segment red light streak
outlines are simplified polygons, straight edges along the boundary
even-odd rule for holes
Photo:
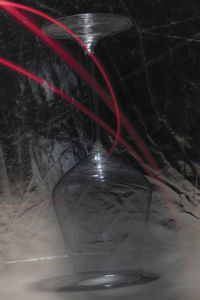
[[[1,57],[0,58],[0,64],[1,64],[35,81],[38,83],[47,87],[54,92],[63,98],[82,111],[86,114],[106,130],[111,134],[116,137],[117,133],[113,130],[104,122],[91,112],[78,102],[67,95],[54,86],[47,82],[43,79],[36,75],[21,67],[16,64],[12,63],[12,62]],[[119,137],[119,141],[130,151],[139,162],[141,165],[153,179],[157,177],[151,172],[142,159],[134,150],[123,138]],[[48,201],[40,201],[25,206],[34,206],[43,203]],[[175,221],[178,228],[180,227],[177,222],[176,217],[171,207],[169,206]],[[165,191],[164,190],[163,191],[161,186],[159,186],[160,191],[165,195]],[[5,205],[0,205],[0,207],[5,206],[12,206],[12,204],[10,204]],[[19,205],[14,205],[14,207],[21,206],[23,205],[21,204]],[[167,199],[167,203],[170,205],[168,198]]]
[[[68,64],[72,66],[80,76],[92,86],[94,86],[94,81],[88,74],[61,46],[52,39],[42,32],[41,29],[27,18],[25,19],[25,15],[22,14],[18,19],[19,23],[20,22],[40,38],[46,43],[65,60]],[[121,122],[133,138],[141,150],[149,164],[157,171],[160,171],[154,159],[149,151],[136,131],[123,113],[119,111],[118,106],[114,107],[112,102],[109,97],[97,82],[95,82],[95,89],[97,93],[105,102],[112,111],[116,110],[116,116],[119,118],[118,121],[121,119]],[[11,12],[11,7],[18,8],[32,13],[40,16],[53,23],[57,25],[73,36],[85,49],[87,49],[86,45],[67,27],[52,17],[46,14],[31,7],[7,1],[0,1],[0,6],[4,6],[2,8],[15,17],[15,10]],[[115,96],[113,90],[105,73],[99,62],[95,56],[91,53],[89,54],[96,64],[102,73],[103,77],[107,83],[114,102]],[[119,126],[120,124],[118,122],[117,134],[116,140],[120,129]],[[161,182],[162,180],[160,177],[159,179]],[[18,10],[17,12],[18,16],[19,14]]]
[[[154,175],[146,166],[146,165],[139,156],[120,136],[120,118],[121,122],[133,138],[139,147],[152,168],[159,172],[158,166],[151,154],[136,131],[125,116],[121,111],[119,111],[114,93],[106,75],[103,69],[98,61],[93,54],[89,53],[91,57],[100,69],[105,80],[108,86],[113,99],[114,105],[113,104],[109,97],[97,82],[95,82],[87,72],[77,63],[75,59],[71,56],[57,43],[52,39],[42,32],[40,28],[34,23],[24,14],[13,8],[13,7],[28,11],[40,16],[56,24],[65,30],[69,33],[86,49],[88,49],[79,38],[71,31],[64,25],[48,15],[33,8],[23,5],[17,3],[13,3],[8,1],[0,1],[0,6],[11,15],[46,43],[50,47],[62,57],[67,63],[73,67],[80,76],[92,86],[94,86],[96,92],[105,102],[112,111],[115,110],[117,119],[117,134],[102,121],[95,116],[90,112],[86,110],[82,107],[84,112],[96,121],[116,138],[114,144],[109,152],[109,156],[119,140],[129,151],[133,153],[135,157],[146,170],[151,177],[156,178],[161,182],[164,183],[163,179],[158,175]],[[175,221],[178,230],[180,230],[180,225],[179,225],[172,207],[171,201],[166,194],[166,191],[158,184],[158,188],[159,188],[169,206],[169,208]],[[67,100],[68,96],[57,89],[58,88],[53,87],[54,92],[58,93],[59,95]],[[51,90],[52,88],[51,84],[45,83]],[[74,100],[68,100],[73,104],[75,104]],[[34,74],[32,78],[34,80]],[[78,106],[81,107],[79,103]],[[40,84],[44,84],[44,82]]]
[[[0,58],[0,64],[4,65],[13,70],[39,83],[40,84],[45,86],[63,98],[82,111],[86,114],[106,130],[115,137],[116,137],[117,133],[113,130],[104,122],[90,111],[77,101],[73,99],[65,93],[61,91],[56,87],[52,85],[40,77],[32,73],[18,65],[8,60],[1,57]],[[151,177],[154,177],[153,173],[150,171],[140,156],[136,153],[132,147],[125,142],[123,138],[119,137],[120,142],[130,151],[132,152],[134,156],[147,171]]]
[[[98,83],[94,81],[92,77],[84,70],[84,68],[80,66],[75,59],[56,42],[42,31],[41,28],[32,21],[24,14],[12,7],[17,7],[26,10],[30,11],[42,17],[47,16],[47,15],[39,11],[32,8],[32,9],[26,6],[15,3],[14,5],[9,2],[0,1],[0,5],[5,3],[7,7],[3,5],[3,9],[7,12],[12,16],[24,26],[26,27],[36,35],[42,40],[51,48],[56,52],[71,66],[75,69],[77,73],[95,89],[101,98],[105,98],[107,96],[104,91],[99,85]],[[106,74],[99,62],[94,55],[90,53],[90,55],[98,66],[106,82],[113,100],[112,106],[115,111],[117,119],[117,134],[114,143],[109,151],[108,156],[110,156],[112,152],[117,145],[120,134],[120,115],[116,97]],[[58,24],[62,25],[65,29],[67,31],[84,47],[87,52],[88,50],[85,44],[69,29],[61,23],[52,18],[48,16],[49,21],[55,20],[58,26]]]
[[[56,87],[52,85],[40,77],[32,73],[18,65],[8,60],[1,57],[0,58],[0,64],[1,64],[25,76],[33,80],[42,85],[47,87],[55,93],[66,100],[86,114],[106,130],[115,137],[117,136],[117,133],[113,130],[104,122],[86,108],[77,101],[73,99],[65,93],[61,91]],[[119,137],[119,141],[131,152],[140,163],[143,167],[148,172],[151,177],[154,177],[153,173],[150,171],[144,162],[140,157],[129,144],[126,143],[123,138]],[[29,204],[32,205],[36,205],[35,203],[33,204]],[[41,202],[42,201],[38,202],[40,204]]]

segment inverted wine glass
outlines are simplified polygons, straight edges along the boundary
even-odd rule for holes
[[[145,273],[143,267],[143,258],[146,227],[150,209],[151,197],[151,187],[145,176],[131,165],[113,154],[108,158],[107,153],[102,145],[100,127],[96,123],[96,138],[92,149],[87,158],[79,162],[60,179],[53,190],[52,198],[55,209],[65,240],[67,252],[73,267],[72,274],[50,280],[48,284],[60,291],[74,291],[98,289],[106,289],[144,283],[154,278]],[[58,19],[75,33],[89,49],[86,53],[94,52],[97,43],[101,38],[119,33],[130,28],[133,24],[128,17],[114,14],[88,13],[70,16]],[[52,37],[58,39],[72,39],[70,35],[54,24],[48,24],[42,29]],[[91,100],[98,115],[98,105],[94,89]],[[90,73],[95,77],[94,64],[91,64]]]

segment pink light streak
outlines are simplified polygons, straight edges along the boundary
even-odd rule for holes
[[[40,77],[32,73],[18,65],[8,60],[1,57],[0,58],[0,64],[1,64],[31,79],[42,85],[47,87],[55,93],[69,102],[76,107],[82,111],[96,122],[111,134],[115,137],[116,137],[117,133],[113,130],[104,122],[94,114],[77,101],[73,99],[65,93],[61,91],[56,87],[52,85]],[[119,137],[119,141],[131,152],[132,152],[134,156],[140,163],[143,167],[145,169],[146,169],[151,177],[155,177],[154,175],[148,168],[142,159],[134,150],[123,138]]]
[[[77,101],[73,99],[65,93],[61,91],[56,87],[52,85],[40,77],[32,73],[18,65],[8,60],[1,57],[0,58],[0,64],[1,64],[27,77],[42,85],[47,87],[55,93],[66,100],[77,108],[81,110],[82,111],[96,122],[111,134],[115,137],[117,136],[117,133],[113,130],[104,122]],[[141,158],[134,150],[130,145],[125,142],[123,138],[119,137],[119,141],[131,152],[132,152],[135,157],[140,163],[147,171],[151,177],[154,177],[153,173],[150,171],[144,162]],[[20,207],[24,205],[22,204],[8,204],[4,205],[0,205],[0,207]],[[33,203],[29,204],[25,204],[26,207],[35,206],[42,203],[50,201],[48,200],[44,201],[40,201]]]
[[[89,52],[85,44],[68,28],[53,18],[43,13],[39,11],[20,4],[15,3],[14,5],[10,2],[6,1],[0,1],[0,5],[1,7],[3,2],[3,9],[16,19],[19,22],[26,27],[42,40],[52,49],[62,57],[79,75],[95,89],[101,98],[108,97],[98,83],[94,81],[92,77],[85,71],[83,67],[78,64],[76,60],[66,51],[54,40],[42,31],[40,27],[28,18],[27,16],[13,7],[17,7],[29,11],[47,19],[52,22],[52,19],[58,25],[62,26],[68,32],[76,39],[87,52]],[[117,119],[117,134],[114,143],[109,151],[108,156],[110,156],[112,152],[117,145],[120,133],[120,115],[116,97],[111,85],[105,72],[101,66],[99,62],[93,54],[89,53],[89,54],[93,59],[97,65],[103,76],[106,82],[113,100],[112,106],[115,111]],[[8,7],[4,7],[4,4],[8,4]]]
[[[116,116],[120,117],[118,121],[121,119],[121,122],[133,138],[141,150],[149,164],[157,171],[160,171],[155,161],[140,137],[136,131],[123,113],[118,109],[117,102],[114,92],[108,79],[100,63],[95,56],[91,53],[89,54],[99,68],[103,75],[105,80],[108,84],[109,90],[117,107],[114,107],[113,102],[98,83],[94,81],[91,77],[67,52],[56,42],[48,36],[42,32],[40,27],[35,24],[23,14],[19,13],[19,11],[10,8],[18,8],[23,10],[28,11],[41,17],[57,25],[73,36],[87,51],[87,48],[85,44],[67,27],[52,17],[46,14],[31,7],[7,1],[0,1],[0,6],[10,14],[31,31],[41,39],[51,48],[63,58],[68,64],[72,66],[81,77],[92,86],[94,86],[96,92],[105,102],[112,111],[116,110]],[[117,137],[120,129],[120,124],[118,122]],[[161,177],[159,180],[162,181]]]
[[[16,8],[31,12],[44,18],[58,25],[69,33],[86,49],[88,49],[79,38],[69,29],[64,25],[48,15],[33,8],[23,5],[6,1],[0,1],[0,6],[11,15],[36,35],[63,58],[70,66],[72,66],[81,77],[92,86],[94,86],[96,92],[105,102],[112,111],[116,110],[117,122],[117,134],[103,122],[90,112],[85,109],[81,104],[70,98],[59,90],[35,75],[30,73],[26,70],[22,71],[19,66],[12,66],[10,61],[6,66],[11,67],[17,71],[31,78],[41,84],[44,84],[58,94],[83,111],[101,125],[105,129],[112,134],[116,138],[114,143],[108,154],[110,155],[119,140],[135,157],[146,170],[151,177],[156,178],[161,182],[164,183],[163,179],[159,175],[155,176],[149,169],[140,157],[131,146],[126,143],[120,136],[120,118],[121,122],[133,138],[137,144],[152,168],[156,171],[159,171],[157,164],[140,137],[123,113],[119,110],[114,92],[108,79],[103,69],[95,56],[91,53],[89,54],[100,70],[108,86],[111,96],[112,94],[113,103],[109,97],[97,82],[95,82],[87,72],[77,63],[75,59],[71,56],[56,42],[41,31],[41,29],[24,14],[20,13]],[[168,205],[176,224],[178,230],[180,230],[180,226],[176,218],[171,202],[162,186],[158,185],[159,189],[163,195]],[[5,61],[2,57],[0,62],[6,65]]]
[[[47,87],[54,92],[63,98],[82,111],[86,114],[106,130],[111,134],[116,137],[116,132],[114,131],[104,122],[91,112],[78,102],[70,97],[66,94],[61,91],[57,88],[38,76],[32,73],[16,64],[12,63],[12,62],[1,57],[0,58],[0,64],[1,64],[27,77],[33,80],[42,85]],[[123,138],[119,137],[119,141],[130,151],[152,178],[156,178],[156,177],[149,169],[142,159],[134,150]],[[32,207],[49,201],[50,200],[46,200],[44,201],[39,201],[34,203],[28,204],[22,205],[24,204],[6,204],[0,205],[0,207],[21,207],[23,206],[28,207]],[[164,195],[166,193],[165,192],[160,185],[159,188]],[[178,227],[177,219],[176,221],[176,216],[173,214],[174,219]]]

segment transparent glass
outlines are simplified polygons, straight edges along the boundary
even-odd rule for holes
[[[96,136],[93,148],[87,158],[76,165],[60,179],[53,191],[53,203],[64,237],[68,254],[73,266],[72,274],[47,281],[49,285],[60,291],[65,290],[74,291],[120,287],[143,283],[154,278],[144,273],[143,264],[144,246],[147,222],[150,210],[151,196],[151,187],[146,178],[129,163],[125,163],[121,158],[113,155],[107,159],[107,151],[102,147],[100,129],[96,124]],[[82,14],[58,19],[69,27],[86,44],[90,51],[94,51],[94,47],[99,39],[105,36],[120,32],[131,27],[131,20],[123,16],[111,14]],[[43,29],[54,38],[71,38],[68,34],[54,25],[47,24]],[[97,115],[98,107],[94,90],[91,97]],[[95,78],[95,66],[91,64],[91,74]]]
[[[131,21],[128,17],[120,15],[115,14],[95,13],[86,13],[84,14],[80,14],[64,17],[57,20],[62,23],[75,33],[86,45],[89,51],[93,52],[96,45],[99,40],[104,37],[119,33],[122,31],[129,29],[132,25]],[[63,29],[54,24],[46,24],[43,28],[44,31],[52,37],[56,39],[72,39],[74,38]]]
[[[70,280],[77,289],[108,288],[144,282],[146,277],[143,272],[143,256],[146,228],[146,224],[149,214],[151,198],[151,186],[143,175],[131,166],[113,155],[106,161],[107,154],[102,145],[96,142],[88,158],[75,165],[58,183],[55,187],[53,193],[53,202],[64,236],[68,253],[74,268],[74,276],[70,276],[65,282],[65,289],[67,289],[67,281]]]

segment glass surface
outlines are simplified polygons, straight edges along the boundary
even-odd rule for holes
[[[149,273],[142,273],[130,271],[116,271],[112,273],[106,272],[107,276],[103,273],[99,272],[95,272],[81,273],[74,275],[62,276],[58,278],[53,278],[46,280],[39,284],[39,288],[45,291],[51,292],[73,292],[80,291],[99,290],[115,288],[123,288],[128,286],[132,286],[146,283],[151,282],[157,279],[157,276]]]
[[[85,14],[80,14],[64,17],[57,20],[62,23],[75,33],[86,45],[89,51],[93,51],[94,47],[99,40],[101,38],[115,34],[128,29],[133,25],[129,17],[115,14],[95,13],[87,13]],[[54,24],[46,24],[43,28],[44,31],[52,37],[56,39],[73,39],[73,37],[61,28]]]

